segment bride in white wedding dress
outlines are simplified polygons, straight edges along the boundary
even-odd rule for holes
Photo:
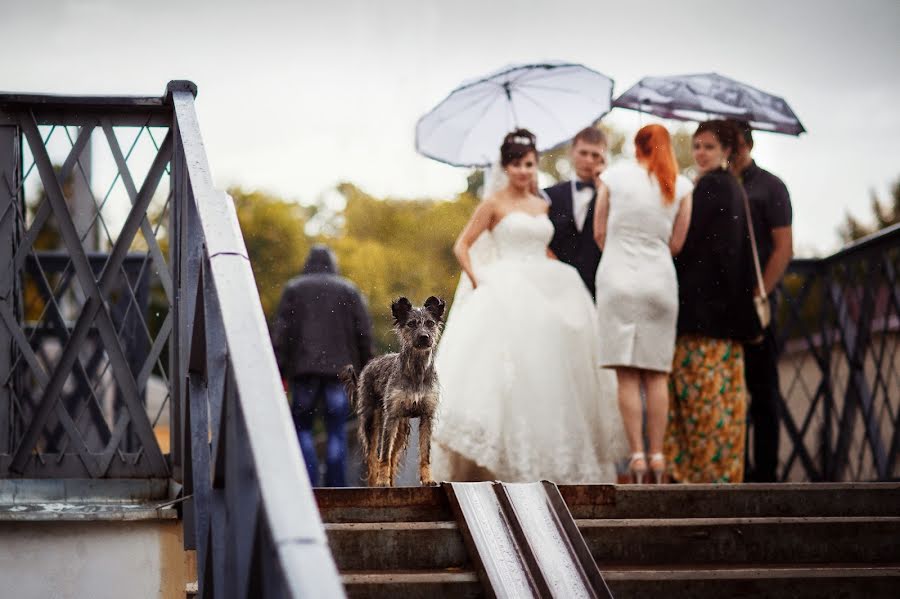
[[[501,162],[509,182],[479,205],[453,249],[474,290],[457,294],[435,359],[442,390],[440,412],[434,431],[433,469],[437,480],[478,480],[533,481],[545,479],[560,483],[615,482],[614,463],[624,449],[613,374],[598,367],[596,314],[591,298],[575,269],[554,259],[546,248],[553,234],[546,201],[531,192],[538,162],[533,136],[525,129],[508,134],[501,148]],[[481,235],[488,235],[495,255],[487,264],[473,264],[469,250]]]

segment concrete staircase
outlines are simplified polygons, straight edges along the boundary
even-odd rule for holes
[[[316,489],[316,496],[325,525],[332,551],[344,581],[348,596],[352,598],[377,598],[402,597],[409,599],[444,597],[472,598],[485,596],[468,555],[459,528],[453,518],[445,491],[440,488],[401,487],[393,489],[378,488]]]
[[[597,485],[559,487],[561,492],[612,592],[616,597],[811,597],[835,596],[900,597],[900,484],[623,486]],[[399,488],[395,489],[317,489],[316,494],[332,548],[349,597],[485,597],[443,488]]]
[[[704,485],[654,487],[624,486],[617,487],[589,486],[561,487],[561,491],[615,597],[665,596],[669,599],[685,597],[809,597],[842,596],[895,597],[900,593],[900,484],[808,485],[783,484],[722,486]]]

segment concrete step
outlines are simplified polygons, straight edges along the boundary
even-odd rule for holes
[[[627,519],[641,518],[798,517],[863,517],[900,516],[900,483],[808,484],[779,484],[701,485],[568,485],[558,487],[575,519],[612,518]]]
[[[326,523],[325,529],[338,569],[342,572],[352,571],[443,570],[450,568],[471,568],[469,558],[456,523],[451,521],[426,522]]]
[[[346,572],[341,575],[349,599],[394,599],[398,597],[405,599],[473,599],[485,597],[476,573],[470,570],[430,570],[425,571],[363,572]]]
[[[661,566],[650,569],[640,568],[604,569],[604,577],[616,599],[624,599],[663,596],[667,599],[684,599],[702,597],[731,597],[769,599],[798,599],[832,597],[896,598],[900,589],[900,564],[885,566],[865,566],[833,564],[821,565],[795,565],[780,567],[765,565],[759,567],[727,565],[715,568],[699,568],[695,566]]]
[[[453,520],[446,492],[441,487],[402,487],[398,488],[315,488],[315,497],[324,522],[342,523],[351,522],[407,522],[446,521]]]
[[[669,599],[688,597],[809,597],[838,596],[897,597],[900,580],[900,484],[819,485],[593,485],[560,486],[560,492],[616,598],[664,595]],[[483,592],[443,488],[357,489],[316,489],[316,495],[334,556],[350,597],[481,597]]]
[[[790,484],[707,485],[565,485],[558,488],[575,519],[610,518],[631,519],[635,518],[746,517],[833,517],[900,516],[900,483],[844,483]],[[452,519],[446,493],[439,487],[403,487],[399,488],[368,488],[316,489],[315,494],[325,522],[371,522],[436,521]]]
[[[760,563],[773,564],[812,563],[845,563],[878,564],[900,563],[900,517],[882,517],[874,518],[852,517],[848,518],[697,518],[661,519],[581,519],[577,524],[601,570],[619,564],[693,564],[701,567],[705,564]]]

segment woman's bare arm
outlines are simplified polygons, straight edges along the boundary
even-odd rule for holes
[[[692,208],[692,195],[688,194],[682,199],[673,225],[673,229],[669,244],[671,253],[674,256],[678,255],[684,244],[690,224]]]
[[[597,196],[595,205],[593,225],[594,229],[594,239],[597,245],[602,251],[604,246],[606,237],[609,208],[609,188],[600,180],[597,185]]]
[[[474,289],[477,287],[477,281],[473,272],[469,252],[472,245],[484,231],[489,229],[494,220],[495,208],[495,202],[488,200],[480,203],[455,242],[453,248],[454,254],[462,269],[468,276]]]

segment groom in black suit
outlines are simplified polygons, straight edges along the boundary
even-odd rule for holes
[[[550,201],[549,216],[555,228],[555,232],[549,246],[558,259],[576,268],[590,293],[595,298],[595,274],[602,254],[594,241],[593,215],[596,196],[595,179],[606,167],[607,141],[603,132],[595,127],[587,127],[574,136],[571,153],[576,179],[559,183],[543,190]]]

